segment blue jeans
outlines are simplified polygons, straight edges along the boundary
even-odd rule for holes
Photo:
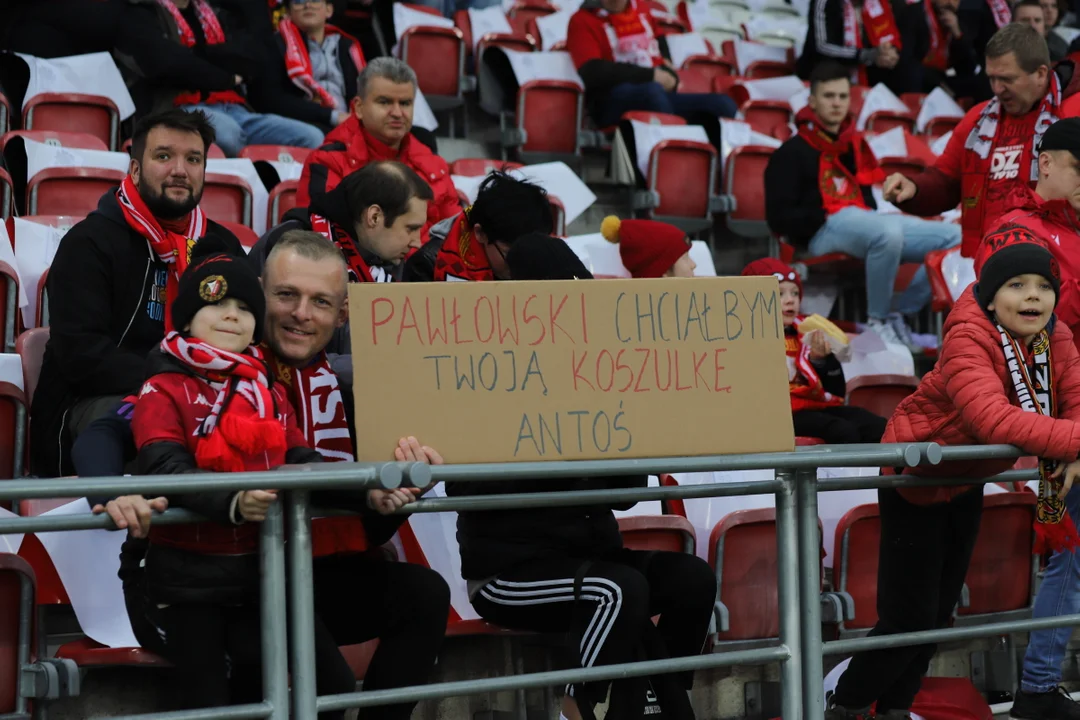
[[[630,111],[640,111],[661,112],[680,116],[692,124],[702,124],[703,116],[713,119],[720,117],[733,118],[738,110],[735,102],[726,95],[714,93],[704,94],[684,94],[666,91],[658,82],[642,83],[622,83],[612,88],[602,102],[596,104],[595,123],[602,128],[616,124],[624,113]]]
[[[951,248],[961,243],[961,229],[957,224],[926,220],[908,215],[883,214],[855,207],[847,207],[830,216],[809,242],[810,255],[817,256],[839,252],[863,259],[865,263],[868,314],[871,318],[884,319],[892,309],[895,278],[901,263],[922,262],[930,251]],[[922,309],[931,299],[931,290],[924,266],[920,268],[896,304],[896,312],[912,315]]]
[[[188,110],[202,110],[215,130],[216,142],[227,156],[236,157],[245,146],[255,144],[275,144],[309,148],[317,148],[323,144],[324,135],[323,131],[307,123],[278,115],[253,113],[241,104],[197,104],[184,107]]]
[[[1055,690],[1062,680],[1062,665],[1067,645],[1073,633],[1073,627],[1062,627],[1031,632],[1023,666],[1021,690],[1031,693],[1041,693]],[[1073,551],[1056,552],[1051,556],[1036,597],[1032,614],[1033,619],[1080,613],[1080,559]],[[1074,487],[1066,497],[1067,510],[1074,522],[1080,527],[1080,487]]]

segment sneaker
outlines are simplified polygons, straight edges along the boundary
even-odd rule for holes
[[[901,344],[905,345],[912,352],[916,354],[921,354],[924,348],[915,341],[910,328],[901,314],[897,313],[891,313],[887,319],[887,323],[893,328]]]
[[[897,334],[895,328],[890,322],[876,318],[870,318],[867,323],[866,327],[877,334],[888,345],[897,345],[906,346]]]
[[[1060,687],[1052,691],[1041,693],[1031,693],[1020,690],[1016,693],[1013,707],[1010,714],[1010,720],[1080,720],[1080,704],[1073,700],[1065,689]]]

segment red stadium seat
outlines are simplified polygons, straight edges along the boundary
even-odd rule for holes
[[[481,38],[477,47],[479,57],[483,57],[484,50],[489,47],[495,47],[522,52],[535,52],[538,48],[532,35],[521,33],[488,33]]]
[[[79,222],[83,220],[85,216],[45,215],[26,215],[19,218],[21,220],[51,227],[57,228],[65,232]],[[11,239],[16,242],[14,238]]]
[[[1024,611],[1032,605],[1038,561],[1033,555],[1033,524],[1035,520],[1036,496],[1029,492],[1009,492],[985,495],[982,521],[966,579],[968,594],[968,604],[958,609],[958,616],[988,615]]]
[[[713,77],[727,77],[737,75],[737,70],[735,66],[730,60],[710,55],[693,55],[684,60],[682,69],[696,68],[699,74],[710,78],[710,90],[712,86]]]
[[[922,160],[912,157],[887,157],[879,159],[879,166],[887,176],[893,173],[901,173],[909,177],[917,174],[921,172],[925,169],[925,164]]]
[[[40,375],[43,358],[50,332],[48,327],[30,329],[20,334],[16,342],[15,350],[19,355],[22,363],[24,382],[24,391],[28,405],[31,403]]]
[[[668,515],[675,515],[683,518],[687,518],[684,499],[679,498],[672,499],[661,501],[664,508],[664,513]],[[659,477],[659,484],[663,487],[678,487],[678,482],[671,474],[661,474]]]
[[[795,436],[795,443],[796,447],[802,447],[820,445],[825,444],[824,440],[816,438],[801,436]]]
[[[878,505],[874,503],[854,507],[840,519],[835,532],[833,559],[833,583],[838,591],[847,593],[854,599],[854,617],[842,622],[840,632],[866,630],[874,626],[877,620],[876,603],[878,556],[880,540],[880,518]]]
[[[549,3],[535,0],[528,2],[518,2],[507,12],[507,18],[515,33],[524,34],[528,32],[529,22],[534,19],[555,13],[558,9]]]
[[[119,112],[114,102],[109,98],[95,95],[71,93],[40,93],[26,100],[23,107],[23,128],[27,130],[47,130],[88,133],[100,139],[112,150],[119,148],[119,131],[120,121]]]
[[[559,198],[553,194],[549,194],[548,199],[552,214],[552,235],[563,237],[566,235],[566,216],[565,207]]]
[[[0,714],[14,713],[16,706],[16,697],[21,671],[20,662],[29,662],[35,648],[34,631],[26,640],[31,644],[26,656],[20,657],[19,644],[20,617],[35,617],[33,599],[36,593],[36,579],[32,567],[22,558],[14,554],[0,553]],[[28,592],[24,599],[24,587]]]
[[[240,242],[247,252],[255,245],[260,237],[249,227],[239,223],[218,220],[217,222],[234,234]]]
[[[884,110],[880,110],[870,114],[867,120],[866,128],[867,132],[882,133],[900,126],[910,132],[914,132],[915,128],[915,116],[907,112],[904,113]]]
[[[28,180],[26,208],[29,215],[65,215],[80,216],[88,214],[97,208],[98,201],[105,192],[119,185],[125,176],[122,171],[85,167],[53,167],[41,171]]]
[[[268,199],[268,227],[272,227],[280,223],[283,215],[296,206],[296,201],[299,184],[299,180],[287,180],[279,183],[271,190]]]
[[[15,130],[0,136],[0,151],[12,140],[16,138],[28,139],[36,142],[70,148],[106,151],[110,150],[103,141],[96,136],[83,132],[73,132],[49,130]]]
[[[49,316],[47,283],[49,271],[47,268],[39,279],[36,291],[37,295],[37,307],[35,313],[35,327],[48,327],[50,318]]]
[[[216,143],[212,143],[207,151],[207,159],[225,159],[226,156],[223,150]]]
[[[399,40],[400,58],[416,71],[418,86],[434,111],[453,109],[463,106],[463,79],[465,75],[465,45],[462,33],[459,29],[428,26],[414,26],[404,32]]]
[[[871,89],[865,86],[853,85],[850,91],[850,101],[849,116],[854,119],[859,117],[867,94]]]
[[[253,195],[252,189],[246,181],[238,176],[208,172],[205,176],[204,191],[200,205],[208,217],[218,222],[239,223],[251,227],[252,221]]]
[[[773,151],[770,147],[749,145],[732,149],[727,159],[724,175],[726,185],[725,192],[736,199],[736,208],[727,215],[728,227],[734,232],[745,237],[769,237],[769,232],[765,218],[765,203],[764,172]]]
[[[786,101],[756,100],[749,100],[741,106],[745,120],[753,130],[763,134],[783,141],[791,136],[790,124],[793,119],[790,104]]]
[[[580,87],[573,82],[550,80],[528,81],[520,87],[517,94],[514,117],[516,132],[510,135],[504,134],[504,147],[515,147],[518,155],[524,162],[576,157],[580,154],[579,132],[584,116],[583,94]]]
[[[339,647],[339,649],[352,670],[355,678],[361,681],[365,676],[374,654],[378,647],[379,641],[377,638],[360,644]]]
[[[932,291],[931,310],[935,313],[947,313],[953,305],[952,295],[943,273],[942,264],[945,257],[951,250],[936,250],[927,254],[924,260]]]
[[[766,60],[751,62],[746,68],[744,74],[747,79],[763,79],[789,76],[794,74],[794,62],[782,62]]]
[[[851,379],[847,384],[846,397],[848,405],[863,408],[885,418],[891,417],[897,405],[905,398],[912,393],[918,385],[918,379],[912,376],[896,375],[863,375]]]
[[[696,554],[696,537],[694,527],[686,518],[675,515],[660,515],[656,516],[632,516],[619,518],[618,523],[624,546],[632,550],[653,551],[682,552],[692,555]]]
[[[685,119],[678,115],[657,112],[645,111],[628,111],[622,115],[621,120],[634,120],[648,124],[671,125],[683,125],[687,124]]]
[[[14,109],[11,103],[4,93],[0,90],[0,135],[14,129],[15,116]]]
[[[646,187],[653,195],[654,206],[647,211],[650,218],[667,222],[691,231],[707,228],[712,225],[712,208],[710,203],[715,193],[715,184],[717,172],[717,151],[710,143],[687,140],[666,139],[658,143],[651,150],[647,168]]]
[[[456,10],[453,17],[454,25],[461,33],[463,38],[465,48],[466,56],[472,56],[475,43],[472,35],[471,24],[471,20],[467,9]]]
[[[485,176],[495,170],[506,171],[525,167],[519,163],[483,158],[463,158],[455,161],[450,164],[451,175],[464,176],[468,177]]]
[[[929,142],[932,142],[952,131],[962,118],[956,117],[935,117],[928,122],[923,133]]]
[[[709,551],[709,562],[716,572],[718,583],[718,601],[727,610],[727,617],[718,619],[718,641],[729,641],[771,638],[779,636],[777,570],[777,555],[775,507],[731,512],[715,525],[710,536]]]
[[[917,116],[926,98],[926,94],[918,92],[909,92],[900,94],[900,100],[906,105],[913,116]]]
[[[678,92],[696,94],[712,92],[713,83],[718,74],[713,68],[705,68],[698,64],[692,64],[676,71],[679,78]]]
[[[0,218],[5,219],[13,214],[13,208],[14,192],[12,179],[6,169],[0,167]]]
[[[87,637],[67,643],[57,648],[56,657],[71,660],[81,667],[140,666],[169,667],[170,665],[166,660],[142,648],[137,647],[117,648],[106,647]]]
[[[543,49],[542,37],[536,17],[528,19],[527,28],[527,34],[533,38],[536,44],[537,49]],[[552,45],[548,50],[555,51],[566,50],[565,40],[560,40]]]
[[[303,164],[312,150],[307,148],[282,145],[248,145],[239,152],[239,157],[248,159],[252,161],[283,162],[293,162]]]

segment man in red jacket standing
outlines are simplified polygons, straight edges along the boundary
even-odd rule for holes
[[[411,135],[417,84],[415,72],[402,61],[387,56],[371,60],[360,75],[357,85],[357,96],[352,103],[352,112],[347,120],[327,135],[325,144],[307,157],[297,196],[297,205],[307,207],[314,197],[323,195],[334,188],[347,175],[360,169],[370,162],[381,160],[396,160],[411,168],[431,186],[436,200],[428,205],[428,222],[423,231],[423,240],[427,241],[429,226],[462,211],[446,162]]]
[[[1037,149],[1047,128],[1072,109],[1063,105],[1063,100],[1080,88],[1080,79],[1075,73],[1067,85],[1052,71],[1045,39],[1035,30],[1027,25],[1009,24],[998,31],[987,44],[985,70],[995,97],[971,109],[956,127],[944,152],[934,165],[911,179],[895,172],[884,183],[884,197],[907,213],[924,216],[936,216],[961,204],[962,212],[962,255],[975,258],[982,239],[997,218],[1012,208],[1009,203],[1016,186],[1032,187],[1038,180],[1039,161]]]

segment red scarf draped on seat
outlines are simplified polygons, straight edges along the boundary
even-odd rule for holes
[[[211,45],[223,44],[226,40],[225,34],[215,13],[206,0],[192,0],[206,44]],[[181,93],[174,100],[174,106],[204,103],[209,104],[245,104],[245,99],[232,90],[209,93],[205,98],[198,92]],[[169,13],[177,28],[180,42],[184,47],[191,48],[196,45],[197,40],[194,32],[172,0],[155,0],[159,5]]]
[[[795,116],[799,136],[820,153],[819,164],[819,186],[825,211],[829,215],[851,206],[868,210],[861,187],[883,182],[885,177],[862,133],[856,131],[850,117],[846,118],[835,138],[821,128],[819,118],[808,105]],[[853,154],[856,171],[852,173],[841,159],[849,152]]]
[[[288,17],[283,17],[278,25],[278,29],[285,43],[285,60],[288,77],[308,98],[317,102],[324,108],[335,108],[334,99],[326,89],[314,79],[312,66],[306,40],[302,32]],[[359,73],[365,66],[365,61],[360,49],[360,45],[356,40],[333,25],[327,24],[325,28],[326,35],[339,35],[352,41],[349,47],[350,57]]]

